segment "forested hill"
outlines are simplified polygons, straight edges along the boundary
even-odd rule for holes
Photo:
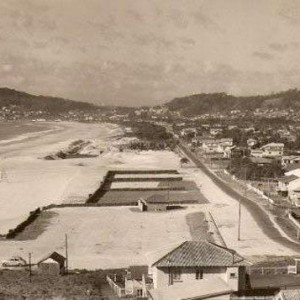
[[[56,113],[65,112],[71,110],[77,110],[90,111],[95,109],[96,107],[95,105],[83,102],[68,100],[61,98],[45,96],[37,96],[7,88],[0,88],[0,108],[9,106],[14,105],[18,107],[26,110],[37,111],[47,111],[51,113]]]
[[[238,97],[223,93],[201,94],[172,99],[173,100],[165,104],[171,111],[179,111],[182,115],[191,116],[206,113],[212,113],[229,111],[234,110],[254,110],[258,108],[271,108],[286,109],[290,108],[299,110],[300,106],[300,91],[296,89],[286,91],[274,94],[260,96]]]

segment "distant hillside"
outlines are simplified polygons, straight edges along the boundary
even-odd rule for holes
[[[47,111],[53,113],[58,113],[67,111],[72,110],[80,110],[87,111],[94,110],[97,106],[88,103],[76,101],[68,100],[61,98],[45,96],[37,96],[7,88],[0,88],[0,108],[6,106],[15,105],[25,110],[40,111],[38,110]]]
[[[285,109],[289,108],[296,109],[300,109],[300,91],[294,89],[283,92],[269,95],[259,96],[237,97],[223,93],[200,94],[178,98],[176,98],[165,104],[171,111],[178,111],[183,115],[190,116],[202,114],[228,111],[233,110],[254,110],[258,108],[272,108]]]

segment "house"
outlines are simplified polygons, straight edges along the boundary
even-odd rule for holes
[[[274,300],[296,300],[300,299],[300,289],[288,289],[286,290],[281,290],[274,296]]]
[[[281,157],[283,154],[284,148],[284,144],[282,143],[270,143],[263,146],[259,149],[251,149],[251,153],[250,155],[254,157]]]
[[[242,257],[233,250],[226,248],[204,240],[200,241],[186,241],[154,263],[152,266],[153,282],[153,289],[149,291],[153,300],[166,299],[207,299],[214,297],[213,299],[228,299],[231,292],[245,289],[246,283],[246,273],[245,268],[249,263]],[[177,293],[181,296],[172,298]],[[165,298],[161,298],[160,295],[165,295]],[[179,291],[185,291],[184,293]]]
[[[175,285],[159,289],[153,289],[149,291],[149,300],[176,300],[205,299],[218,300],[230,300],[230,296],[233,291],[222,279],[218,278],[211,279],[204,279],[198,282],[186,283],[179,283]]]
[[[116,274],[118,273],[107,275],[106,279],[108,283],[118,297],[122,299],[137,299],[141,300],[143,299],[147,300],[148,298],[147,294],[147,290],[152,284],[152,280],[148,276],[148,265],[144,266],[131,266],[125,270],[125,274]]]
[[[208,139],[202,140],[202,148],[205,152],[206,153],[223,153],[224,157],[225,157],[227,152],[232,148],[233,144],[233,139],[231,138],[223,138],[219,139]]]
[[[214,128],[210,128],[210,134],[213,136],[215,136],[223,132],[223,128],[221,127],[216,127]]]
[[[65,257],[60,254],[59,253],[54,251],[38,261],[37,263],[38,271],[41,273],[49,275],[56,275],[63,274],[65,271]]]
[[[250,156],[255,157],[260,157],[260,158],[264,157],[264,151],[261,149],[251,149]]]
[[[250,138],[248,140],[247,138],[247,143],[248,147],[252,148],[253,147],[256,145],[257,145],[258,141],[256,139]]]
[[[219,151],[219,144],[217,140],[215,139],[206,139],[202,140],[202,149],[203,149],[205,153],[218,153]]]
[[[297,176],[292,174],[279,179],[278,182],[277,191],[283,196],[287,196],[294,206],[300,206],[300,178]]]
[[[282,143],[270,143],[265,145],[260,148],[261,149],[264,151],[264,157],[278,157],[283,155],[284,148],[284,144]]]
[[[282,156],[281,161],[282,166],[287,166],[291,164],[296,164],[300,162],[300,156],[292,155],[288,155],[290,156]]]
[[[291,175],[295,175],[299,177],[300,177],[300,163],[296,163],[292,164],[285,166],[285,175],[287,176]]]

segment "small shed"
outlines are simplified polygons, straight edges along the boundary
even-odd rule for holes
[[[169,203],[168,197],[167,197],[164,195],[156,194],[151,196],[146,199],[140,198],[138,204],[141,211],[166,211]]]
[[[39,272],[44,274],[51,275],[59,275],[64,273],[65,271],[65,257],[60,254],[56,252],[53,252],[46,256],[37,263],[38,269]]]

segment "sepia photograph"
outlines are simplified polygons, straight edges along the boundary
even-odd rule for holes
[[[286,300],[300,300],[300,0],[0,0],[0,300]]]

